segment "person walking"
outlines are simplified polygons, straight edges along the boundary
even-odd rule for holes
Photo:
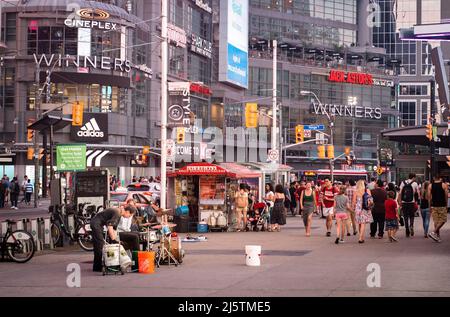
[[[296,192],[295,183],[293,183],[295,182],[291,183],[289,191],[291,197],[290,206],[289,206],[292,216],[295,216],[297,207],[297,202],[299,199]]]
[[[25,186],[25,203],[28,205],[30,205],[31,199],[31,197],[33,193],[34,189],[33,184],[31,184],[31,180],[29,179],[28,178],[27,183]]]
[[[364,180],[359,180],[356,185],[356,190],[355,194],[353,198],[353,203],[355,206],[355,219],[358,224],[359,238],[358,243],[364,243],[365,232],[365,228],[366,224],[371,223],[373,220],[370,209],[371,207],[371,198],[367,189],[366,191]]]
[[[396,233],[398,229],[399,225],[399,215],[397,211],[398,209],[398,205],[396,199],[396,193],[393,191],[388,191],[387,196],[385,203],[385,228],[388,233],[388,237],[390,242],[397,242]]]
[[[18,205],[18,200],[20,193],[20,187],[18,182],[17,177],[13,177],[13,179],[11,183],[10,184],[10,195],[11,205],[11,209],[20,209],[16,206]]]
[[[434,225],[434,231],[427,234],[432,239],[437,242],[441,242],[440,230],[447,221],[447,202],[449,191],[448,185],[444,183],[439,175],[436,175],[432,184],[429,188],[429,194],[431,210],[431,214],[433,219]]]
[[[371,195],[373,199],[374,205],[372,209],[373,222],[370,225],[370,236],[374,239],[377,232],[377,226],[378,228],[378,239],[382,239],[384,234],[385,220],[385,202],[387,198],[387,193],[383,186],[383,182],[380,180],[378,180],[375,185],[375,189],[371,190]]]
[[[280,232],[281,231],[281,227],[280,226],[285,224],[285,219],[283,219],[284,208],[284,204],[285,198],[283,186],[281,184],[277,184],[279,185],[276,185],[274,198],[275,198],[274,204],[270,221],[272,226],[272,231],[276,231]]]
[[[302,191],[300,199],[300,207],[303,211],[302,215],[304,226],[305,226],[306,236],[310,237],[311,233],[311,229],[312,217],[313,213],[315,212],[317,207],[316,202],[316,194],[310,182],[307,182],[305,190]]]
[[[424,232],[424,237],[428,239],[428,235],[430,220],[430,197],[429,199],[430,194],[429,192],[430,182],[426,181],[422,186],[422,188],[420,192],[420,209],[422,220]]]
[[[323,214],[326,218],[326,227],[327,231],[326,235],[329,237],[331,236],[331,232],[332,222],[334,212],[335,200],[335,196],[337,193],[336,188],[334,187],[329,179],[325,179],[325,184],[322,190],[323,198]]]
[[[353,235],[357,235],[357,224],[355,218],[355,206],[353,203],[353,198],[355,194],[356,190],[356,182],[352,179],[350,180],[349,181],[349,185],[346,190],[346,195],[348,198],[350,204],[350,208],[348,211],[348,218],[346,222],[347,230],[347,236],[350,236],[350,229],[352,226],[353,230]]]
[[[414,173],[410,173],[408,179],[402,182],[400,186],[400,193],[398,197],[399,204],[405,221],[406,237],[414,236],[414,222],[416,207],[415,196],[418,191],[418,185],[416,181],[416,176]]]
[[[25,189],[28,182],[28,178],[27,175],[25,175],[21,185],[21,189],[23,193],[23,197],[21,201],[22,202],[26,201],[26,191]]]
[[[291,200],[292,200],[291,197],[289,189],[289,184],[286,184],[283,188],[284,193],[285,197],[285,199],[284,203],[285,209],[283,213],[283,216],[285,220],[285,224],[286,222],[287,215],[289,208],[290,210]]]
[[[3,177],[0,181],[0,208],[4,208],[5,206],[5,198],[7,189],[5,185],[5,184]]]
[[[235,197],[235,205],[237,221],[237,230],[235,230],[239,232],[241,231],[245,231],[245,228],[247,224],[247,214],[249,201],[248,200],[248,192],[245,190],[247,189],[246,184],[242,183],[239,186],[239,191],[236,192]],[[242,225],[242,221],[244,222]]]
[[[265,185],[266,194],[264,198],[264,199],[269,209],[269,224],[271,220],[270,219],[272,215],[272,211],[274,206],[275,199],[275,195],[273,185],[269,183]],[[268,227],[268,231],[271,231],[272,226],[271,225]]]
[[[338,193],[335,198],[335,207],[336,229],[336,236],[335,244],[344,243],[345,222],[348,218],[347,212],[350,208],[350,204],[348,198],[345,194],[346,192],[346,186],[341,186]]]

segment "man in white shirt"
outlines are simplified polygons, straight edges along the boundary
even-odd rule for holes
[[[419,186],[416,181],[416,176],[414,173],[410,173],[408,179],[404,181],[400,184],[400,193],[398,196],[399,207],[400,205],[405,221],[405,225],[406,237],[414,236],[414,232],[413,225],[414,227],[415,209],[415,198],[418,193]]]

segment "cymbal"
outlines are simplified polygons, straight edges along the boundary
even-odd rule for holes
[[[163,225],[157,225],[155,226],[150,227],[153,229],[160,229],[158,230],[162,229]],[[178,225],[176,224],[170,223],[165,226],[168,226],[170,228],[176,227]]]

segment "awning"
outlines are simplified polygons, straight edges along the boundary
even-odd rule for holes
[[[61,116],[51,115],[47,114],[37,121],[28,126],[27,128],[31,130],[36,130],[42,132],[50,129],[50,126],[53,126],[53,130],[56,131],[62,129],[73,122],[71,118],[66,118]]]
[[[406,127],[393,129],[389,129],[381,131],[381,135],[391,141],[406,143],[411,144],[429,146],[430,142],[426,136],[426,126],[412,126]],[[436,142],[436,147],[446,148],[450,148],[450,139],[448,133],[448,128],[447,124],[440,124],[437,128],[437,135],[440,141]]]
[[[275,173],[278,172],[288,172],[294,169],[290,166],[282,164],[272,163],[246,163],[246,165],[255,168],[259,169],[262,173],[269,174]]]
[[[224,168],[228,171],[233,173],[237,176],[234,178],[257,178],[262,176],[260,172],[251,169],[237,163],[220,163],[219,165]]]
[[[223,176],[233,178],[257,178],[261,176],[261,173],[236,163],[227,163],[213,164],[204,162],[202,163],[193,163],[185,166],[173,172],[168,172],[167,176],[171,177],[182,176],[199,176],[204,175],[219,176]]]

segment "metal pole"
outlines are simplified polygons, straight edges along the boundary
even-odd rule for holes
[[[167,138],[167,87],[168,45],[167,37],[168,29],[168,0],[161,0],[161,35],[162,39],[161,44],[161,169],[161,198],[160,200],[161,208],[166,208],[166,192],[167,174],[166,172],[167,156],[166,142]]]
[[[331,116],[329,121],[330,125],[330,143],[334,148],[334,123],[332,118]],[[330,158],[330,175],[331,181],[333,184],[334,180],[334,159],[332,158]]]
[[[38,136],[38,132],[39,131],[35,130],[34,137],[34,153],[35,169],[34,200],[34,208],[38,208],[39,190],[39,155]],[[35,117],[37,122],[39,120],[40,100],[39,88],[40,80],[39,75],[40,77],[40,68],[39,63],[36,63],[36,67],[35,82],[36,85],[35,90]]]
[[[430,141],[430,168],[430,176],[429,180],[432,181],[433,177],[433,176],[437,175],[437,168],[435,150],[435,143],[434,136]],[[430,79],[431,96],[430,115],[430,119],[432,127],[432,130],[435,122],[435,109],[436,111],[435,102],[435,80],[432,79],[431,81]]]
[[[43,146],[43,150],[42,167],[42,172],[43,184],[47,184],[48,177],[47,176],[47,160],[46,160],[48,152],[47,147],[47,132],[48,131],[44,130],[43,135],[43,143],[42,141]],[[44,185],[43,187],[42,196],[43,198],[47,198],[47,189]]]
[[[285,128],[284,131],[284,140],[283,140],[284,142],[282,143],[287,144],[287,128]],[[286,151],[287,153],[286,147],[284,150],[284,164],[287,164]]]
[[[277,148],[277,113],[277,41],[273,39],[273,76],[272,81],[273,85],[272,90],[272,129],[271,146],[272,150],[276,150]]]
[[[50,125],[50,180],[52,181],[54,178],[54,165],[53,148],[53,139],[54,135],[53,130],[53,125]]]

